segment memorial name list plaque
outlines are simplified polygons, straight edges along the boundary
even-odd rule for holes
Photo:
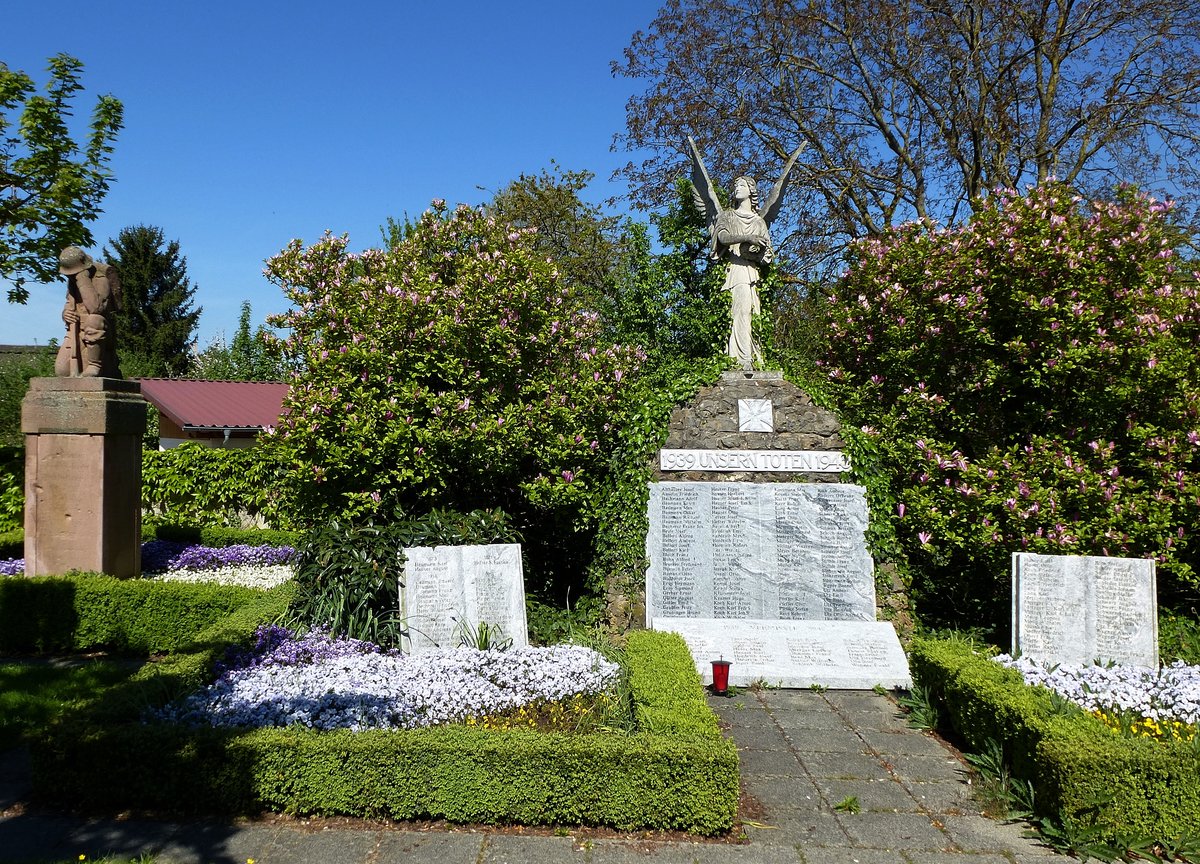
[[[912,682],[906,656],[891,622],[834,621],[782,621],[675,618],[657,618],[652,621],[652,629],[676,632],[684,638],[705,684],[711,684],[711,660],[731,660],[730,685],[747,686],[755,682],[787,688],[805,688],[816,685],[833,689],[911,688]]]
[[[844,484],[681,482],[650,483],[647,588],[647,622],[655,618],[720,618],[782,620],[875,620],[875,591],[872,559],[866,548],[867,506],[863,487]]]
[[[1013,651],[1047,664],[1071,663],[1087,664],[1095,660],[1158,668],[1157,608],[1155,562],[1149,559],[1047,555],[1016,553],[1012,555]]]
[[[494,544],[458,546],[416,547],[405,549],[405,579],[402,592],[404,617],[409,634],[405,651],[416,654],[428,649],[457,647],[460,622],[473,629],[481,622],[500,628],[503,637],[512,638],[514,647],[528,644],[520,544]]]

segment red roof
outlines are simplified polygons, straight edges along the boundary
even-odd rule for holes
[[[144,378],[139,380],[143,396],[162,413],[183,429],[257,429],[278,424],[282,411],[282,402],[288,391],[287,383],[265,382],[214,381],[178,379]]]

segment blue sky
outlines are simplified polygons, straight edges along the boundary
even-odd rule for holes
[[[353,249],[377,245],[386,218],[422,213],[434,198],[477,204],[521,173],[537,174],[554,159],[565,168],[597,174],[586,196],[596,202],[626,189],[609,175],[636,154],[610,152],[612,134],[624,128],[624,104],[638,83],[612,77],[609,68],[637,30],[647,28],[659,6],[654,0],[415,3],[406,2],[241,0],[237,2],[28,2],[4,0],[0,59],[44,85],[46,59],[61,51],[82,59],[85,90],[75,102],[79,140],[97,93],[111,93],[125,104],[125,122],[110,165],[115,181],[92,228],[95,254],[126,225],[160,226],[168,239],[179,240],[202,313],[197,334],[201,348],[220,333],[232,338],[242,300],[250,300],[256,323],[287,305],[281,293],[261,276],[264,261],[296,237],[311,243],[327,230],[349,233]],[[30,344],[59,337],[63,285],[32,285],[28,306],[0,303],[0,343]]]

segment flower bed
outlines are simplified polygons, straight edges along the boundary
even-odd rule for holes
[[[97,725],[86,717],[69,717],[34,746],[34,789],[39,799],[85,807],[145,808],[206,813],[252,813],[267,810],[407,819],[420,818],[535,824],[602,824],[625,828],[662,828],[713,834],[731,829],[738,799],[738,757],[734,743],[722,738],[685,644],[674,634],[639,631],[629,637],[629,684],[639,731],[570,733],[460,725],[410,729],[318,730],[300,724],[251,730],[130,721]],[[291,667],[260,664],[259,668],[287,671]],[[213,639],[201,640],[211,653]]]
[[[914,679],[934,697],[968,751],[982,753],[998,742],[1011,763],[1013,777],[1033,783],[1037,814],[1055,818],[1074,830],[1093,831],[1109,842],[1133,835],[1165,840],[1200,832],[1200,747],[1179,738],[1164,740],[1116,735],[1098,718],[1083,711],[1063,711],[1046,688],[1028,686],[1018,670],[1005,667],[964,641],[916,638],[909,649]]]
[[[313,632],[299,639],[280,627],[263,627],[256,634],[259,650],[236,657],[211,685],[181,701],[154,712],[156,719],[193,725],[255,728],[297,725],[320,729],[406,729],[483,719],[540,703],[552,703],[588,695],[599,696],[615,686],[620,669],[589,648],[573,645],[491,651],[468,648],[444,649],[414,656],[381,650],[371,643]]]
[[[217,547],[163,540],[152,540],[142,544],[142,559],[143,577],[156,580],[231,585],[267,590],[293,578],[294,570],[290,563],[295,556],[295,548],[288,546],[239,544]],[[0,560],[0,576],[22,575],[26,566],[23,558]]]
[[[1013,658],[1005,653],[992,658],[1001,665],[1018,670],[1027,684],[1045,687],[1092,713],[1105,715],[1130,714],[1158,723],[1192,725],[1200,724],[1200,667],[1187,665],[1179,661],[1158,670],[1128,665],[1068,664],[1046,667],[1027,657]]]

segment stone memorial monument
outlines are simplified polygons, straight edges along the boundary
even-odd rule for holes
[[[1157,604],[1155,562],[1151,559],[1044,555],[1016,552],[1012,557],[1013,651],[1047,664],[1110,662],[1158,668]]]
[[[137,382],[122,381],[116,360],[115,335],[112,318],[119,296],[119,280],[114,267],[96,262],[75,246],[66,248],[60,257],[60,272],[68,278],[67,297],[62,316],[68,330],[56,359],[56,378],[33,378],[22,406],[22,429],[26,443],[25,570],[27,576],[56,574],[75,569],[125,577],[140,576],[142,438],[146,421],[146,405]]]
[[[528,644],[520,544],[492,544],[488,545],[417,547],[405,549],[405,577],[402,589],[402,611],[409,634],[405,648],[406,652],[417,654],[429,649],[457,647],[462,628],[476,629],[481,622],[501,631],[501,635],[517,647]]]

